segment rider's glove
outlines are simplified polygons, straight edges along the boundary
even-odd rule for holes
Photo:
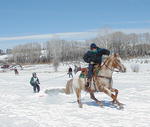
[[[92,62],[91,60],[90,64],[94,64],[93,60]]]

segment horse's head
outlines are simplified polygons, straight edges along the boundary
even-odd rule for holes
[[[106,64],[108,64],[112,67],[110,68],[117,69],[118,69],[120,73],[121,72],[126,72],[126,67],[121,63],[121,59],[119,55],[119,54],[116,53],[114,54],[108,58],[107,57]]]
[[[121,59],[119,55],[120,54],[115,53],[112,57],[113,59],[112,66],[117,69],[121,72],[126,72],[126,67],[121,63]]]

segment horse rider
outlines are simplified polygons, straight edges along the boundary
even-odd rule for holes
[[[102,56],[105,55],[109,55],[110,53],[110,51],[108,49],[100,48],[94,43],[93,42],[90,46],[90,50],[85,53],[83,57],[84,61],[88,63],[89,63],[88,69],[87,82],[85,86],[86,89],[89,88],[91,80],[92,80],[93,75],[94,65],[98,64],[101,65],[102,61]]]
[[[39,85],[40,83],[38,78],[35,72],[33,72],[32,75],[30,82],[30,83],[33,87],[34,94],[35,93],[40,91],[40,86]]]

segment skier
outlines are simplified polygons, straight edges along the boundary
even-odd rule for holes
[[[40,83],[38,78],[35,72],[33,72],[32,75],[30,82],[30,83],[33,87],[34,94],[35,93],[40,91],[40,86],[39,85]]]

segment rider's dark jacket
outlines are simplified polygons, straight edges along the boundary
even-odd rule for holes
[[[97,50],[93,51],[91,50],[85,53],[85,55],[83,57],[84,61],[88,63],[93,62],[96,64],[101,64],[102,60],[102,55],[109,55],[110,53],[110,51],[106,49],[97,47]]]

